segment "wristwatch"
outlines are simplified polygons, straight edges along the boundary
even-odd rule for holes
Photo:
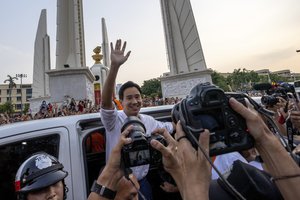
[[[98,184],[96,180],[95,180],[91,188],[91,192],[95,192],[96,193],[100,196],[108,199],[114,199],[116,195],[116,192],[104,186]]]

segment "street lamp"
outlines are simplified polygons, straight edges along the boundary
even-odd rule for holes
[[[22,116],[23,108],[23,97],[22,92],[23,94],[22,89],[22,80],[23,78],[27,78],[27,74],[16,74],[16,77],[20,78],[21,82],[20,86],[21,92],[21,114]]]

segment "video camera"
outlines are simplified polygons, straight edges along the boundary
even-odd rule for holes
[[[253,89],[257,90],[261,90],[265,91],[267,95],[263,95],[261,99],[262,104],[266,106],[271,106],[271,107],[277,104],[279,101],[278,97],[280,97],[286,100],[287,101],[292,98],[297,98],[295,93],[295,89],[293,85],[286,83],[284,83],[272,85],[269,83],[258,83],[260,84],[255,84],[253,87]]]
[[[175,105],[172,111],[172,118],[175,123],[180,120],[183,129],[186,134],[187,138],[195,149],[198,149],[198,145],[194,138],[198,139],[200,134],[207,128],[210,132],[210,156],[218,155],[235,151],[239,151],[251,148],[254,144],[254,140],[250,134],[248,133],[246,123],[243,117],[241,116],[230,107],[228,102],[229,98],[233,97],[245,105],[245,95],[238,93],[226,93],[221,89],[216,86],[209,83],[201,83],[193,87],[188,96],[179,103]]]
[[[128,126],[133,125],[133,128],[128,135],[132,140],[131,144],[126,144],[122,149],[121,155],[123,163],[125,168],[149,164],[151,169],[159,168],[162,164],[162,156],[160,152],[155,149],[150,145],[150,141],[154,138],[166,146],[166,142],[161,135],[156,135],[146,136],[146,128],[142,122],[139,118],[134,116],[130,116],[125,120],[120,132],[123,132]]]

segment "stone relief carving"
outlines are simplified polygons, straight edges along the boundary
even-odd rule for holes
[[[163,96],[165,97],[176,96],[180,97],[188,94],[192,87],[194,87],[196,84],[206,82],[206,78],[192,78],[194,79],[182,80],[170,81],[166,81],[162,83],[162,88]]]

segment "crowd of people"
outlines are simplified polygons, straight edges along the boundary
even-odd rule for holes
[[[90,99],[77,100],[77,101],[73,98],[65,100],[62,104],[51,103],[51,102],[42,101],[39,111],[35,113],[29,112],[25,114],[20,114],[18,113],[14,114],[0,113],[0,126],[6,124],[24,121],[34,120],[48,118],[65,116],[76,115],[91,113],[97,113],[100,109],[100,105],[94,104]],[[181,98],[176,97],[166,98],[165,99],[157,97],[144,97],[142,102],[143,107],[159,106],[164,105],[173,105],[180,102]],[[121,109],[123,108],[118,108]]]
[[[143,101],[143,107],[157,106],[164,105],[174,105],[178,103],[183,99],[181,98],[176,97],[174,98],[175,97],[165,98],[160,98],[157,96],[155,97],[147,97],[143,98],[142,103]]]
[[[300,199],[300,191],[297,187],[300,183],[300,169],[294,158],[299,147],[295,147],[293,152],[287,153],[287,146],[283,145],[278,135],[273,132],[266,123],[264,117],[248,102],[247,107],[233,98],[229,98],[229,104],[232,109],[245,119],[249,133],[253,138],[255,142],[254,148],[241,152],[234,152],[244,158],[245,165],[235,161],[242,160],[237,156],[229,162],[227,157],[216,156],[214,163],[228,163],[228,167],[221,171],[226,174],[227,179],[221,179],[212,175],[211,157],[209,159],[210,139],[211,132],[206,129],[201,132],[198,141],[201,148],[194,148],[182,127],[182,122],[159,122],[150,116],[139,113],[143,103],[140,86],[131,81],[125,82],[118,93],[124,110],[118,113],[113,101],[113,87],[120,67],[127,61],[131,52],[125,53],[127,43],[118,39],[114,47],[111,43],[111,67],[102,92],[102,102],[100,110],[101,118],[106,130],[106,157],[107,161],[98,178],[95,180],[88,198],[90,200],[115,199],[152,199],[151,187],[146,177],[149,170],[149,165],[145,165],[124,169],[121,163],[121,152],[124,146],[133,142],[130,134],[135,127],[131,125],[121,131],[122,126],[127,117],[138,117],[146,127],[146,135],[161,135],[167,141],[165,145],[156,140],[151,140],[150,145],[162,154],[162,163],[164,168],[172,177],[176,184],[173,191],[178,191],[183,200],[202,199],[296,199]],[[50,155],[41,153],[28,158],[20,167],[16,177],[18,184],[17,191],[20,199],[34,200],[49,199],[65,199],[67,188],[64,181],[68,173],[63,170],[63,165]],[[299,102],[288,103],[288,100],[281,99],[276,105],[268,108],[276,112],[273,121],[284,126],[290,120],[295,131],[300,129],[300,119]],[[233,172],[239,165],[246,174],[251,173],[251,180],[245,184],[240,178],[244,173],[234,174]],[[45,166],[37,169],[29,164],[34,159]],[[229,188],[228,183],[233,175],[236,188]],[[161,186],[165,191],[170,192],[170,187],[166,185]],[[286,129],[282,129],[281,135],[287,135]],[[32,172],[24,175],[23,171]],[[257,161],[249,167],[252,161]],[[261,182],[255,183],[260,178]]]
[[[68,100],[66,100],[61,104],[59,105],[55,103],[47,103],[46,101],[42,101],[38,112],[34,113],[29,112],[26,114],[14,114],[8,115],[10,114],[4,113],[0,114],[0,125],[2,125],[17,122],[33,120],[48,118],[66,116],[83,114],[90,113],[95,113],[99,111],[99,105],[92,104],[92,101],[91,101],[87,99],[76,101],[72,98]]]

